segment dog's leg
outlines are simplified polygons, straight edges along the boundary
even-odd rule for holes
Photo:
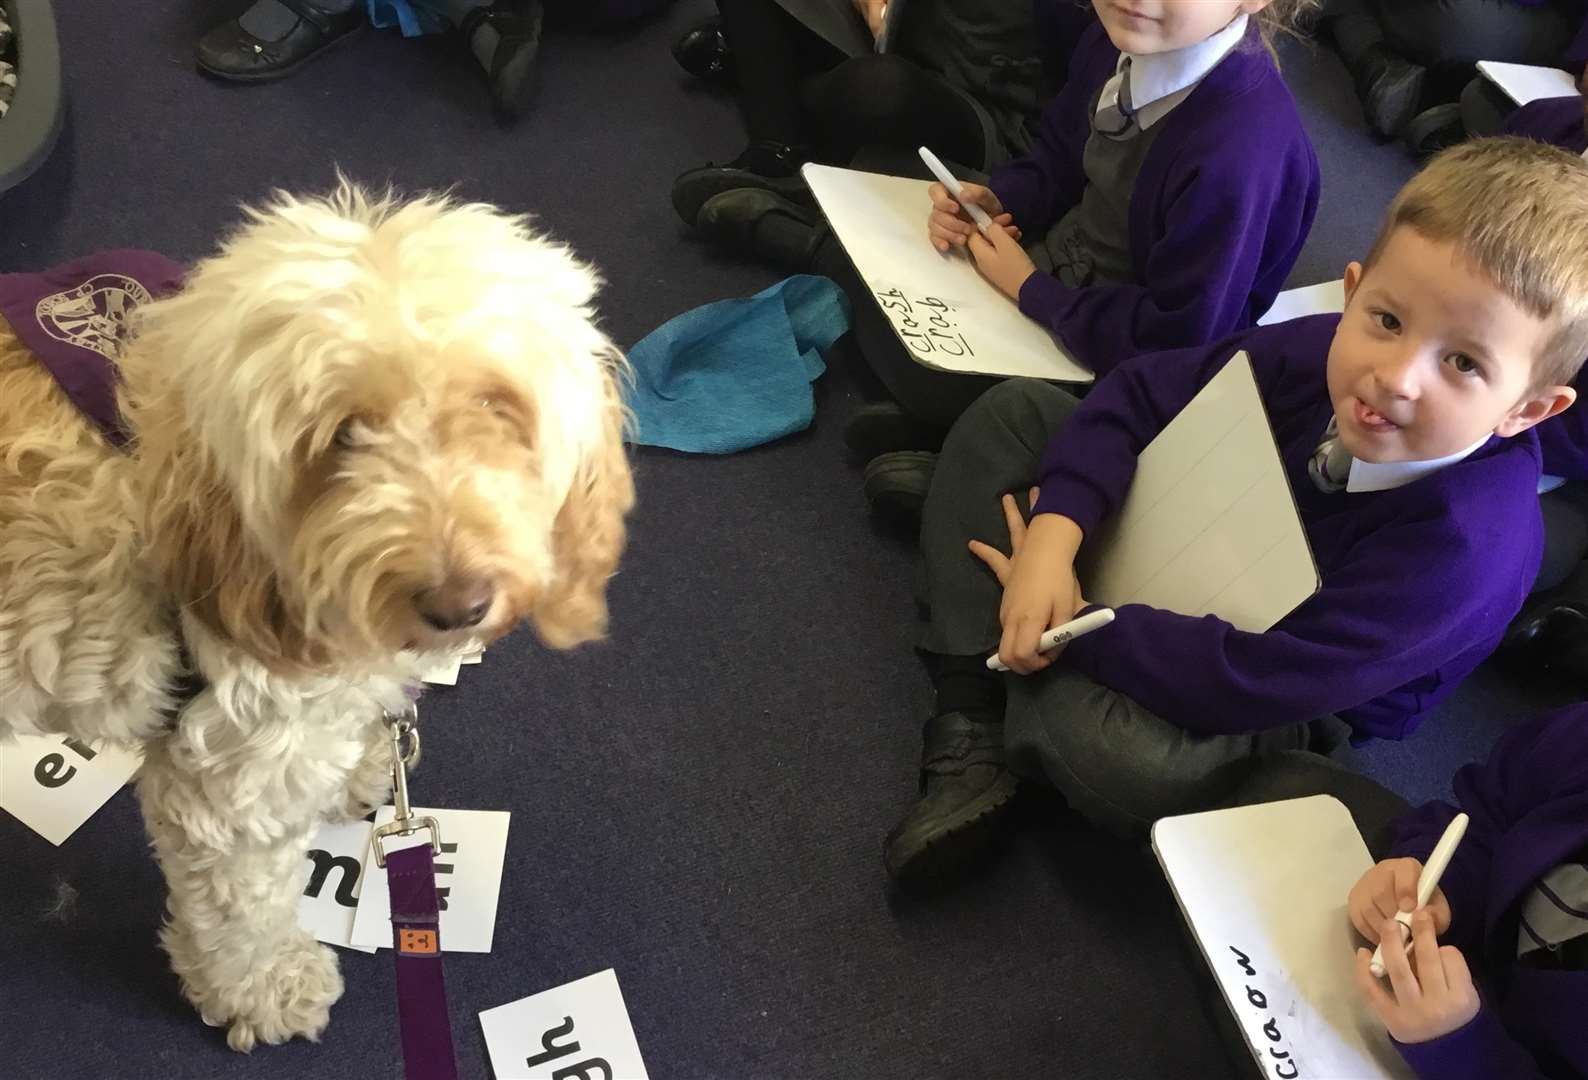
[[[386,725],[381,720],[373,720],[362,729],[363,754],[358,764],[349,776],[342,805],[327,816],[330,821],[351,821],[361,819],[390,801],[393,783],[391,743]]]
[[[216,746],[176,735],[150,745],[138,783],[138,793],[154,849],[169,886],[168,919],[161,936],[185,995],[209,1025],[227,1027],[230,1047],[246,1053],[259,1043],[277,1044],[297,1036],[317,1040],[344,988],[335,955],[297,924],[303,858],[324,808],[341,793],[347,770],[328,769],[326,790],[300,792],[301,805],[293,806],[275,789],[290,749],[259,750],[254,761],[217,760]],[[286,771],[314,776],[309,765]]]

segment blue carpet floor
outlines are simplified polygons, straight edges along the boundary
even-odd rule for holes
[[[815,428],[767,448],[719,460],[641,451],[631,553],[614,585],[612,641],[560,657],[515,634],[453,688],[426,698],[426,765],[413,781],[418,802],[514,812],[494,953],[449,958],[451,1004],[465,1077],[488,1076],[478,1011],[614,966],[653,1077],[757,1078],[1038,1076],[1085,1080],[1231,1075],[1159,875],[1148,853],[1108,841],[1062,813],[1033,814],[987,874],[937,903],[895,904],[883,886],[880,837],[909,801],[928,689],[911,654],[910,548],[871,526],[838,433],[857,392],[841,364],[820,382]],[[470,62],[452,43],[367,34],[283,83],[239,90],[199,79],[190,63],[193,38],[232,6],[205,0],[63,0],[58,7],[72,111],[59,149],[40,174],[0,199],[0,270],[33,269],[92,249],[145,245],[185,259],[208,251],[243,199],[329,186],[338,169],[365,183],[444,188],[534,214],[605,272],[604,320],[625,344],[690,306],[758,291],[779,275],[708,252],[688,237],[666,199],[670,177],[689,165],[733,155],[740,141],[732,104],[688,86],[666,53],[672,38],[709,6],[697,0],[616,38],[556,32],[546,42],[543,92],[533,115],[511,130],[493,124]],[[59,850],[0,814],[0,1077],[25,1080],[399,1077],[389,956],[342,955],[348,988],[324,1040],[236,1055],[182,1003],[155,942],[163,891],[126,791]],[[1323,210],[1291,285],[1325,280],[1366,250],[1383,204],[1412,168],[1401,150],[1367,137],[1339,62],[1324,49],[1289,48],[1285,62],[1324,164]],[[1481,753],[1519,709],[1563,697],[1563,687],[1519,688],[1484,670],[1408,744],[1369,748],[1352,759],[1414,801],[1445,792],[1454,766]],[[79,894],[67,918],[47,915],[63,884]]]

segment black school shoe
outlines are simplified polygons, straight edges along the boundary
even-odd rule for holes
[[[808,272],[826,232],[826,225],[816,213],[770,191],[752,188],[727,191],[713,197],[702,207],[695,224],[698,232],[715,244],[795,272]]]
[[[1588,687],[1588,607],[1574,601],[1557,599],[1527,604],[1509,626],[1496,651],[1496,659],[1522,675],[1550,671],[1569,677]]]
[[[868,505],[877,516],[918,529],[937,463],[937,454],[929,451],[895,451],[877,456],[868,463],[863,472],[863,488]]]
[[[244,29],[237,17],[217,26],[201,37],[196,46],[196,62],[203,71],[217,78],[241,82],[265,82],[285,77],[328,49],[350,37],[366,25],[364,3],[358,3],[345,13],[329,14],[321,11],[308,0],[259,0],[281,5],[297,16],[297,21],[283,37],[274,41],[263,41]]]
[[[730,88],[736,84],[734,58],[723,31],[721,18],[715,16],[686,31],[672,46],[672,56],[687,73],[716,88]]]
[[[993,847],[998,824],[1010,807],[1018,790],[1018,781],[1006,766],[1003,722],[953,711],[930,719],[925,726],[920,786],[921,798],[885,838],[884,863],[888,876],[908,891],[933,891],[955,883]]]
[[[1459,103],[1448,103],[1435,106],[1420,113],[1411,120],[1405,129],[1405,140],[1409,149],[1419,161],[1425,160],[1445,149],[1462,141],[1467,137]]]
[[[799,172],[808,155],[800,148],[774,142],[759,142],[750,145],[734,160],[724,165],[710,164],[684,172],[674,181],[671,196],[675,210],[686,224],[698,226],[700,212],[709,200],[726,192],[744,189],[760,189],[805,206],[814,206],[814,198]]]

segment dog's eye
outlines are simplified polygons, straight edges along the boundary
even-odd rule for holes
[[[349,449],[355,445],[355,439],[354,430],[355,420],[351,416],[341,422],[337,428],[333,438],[334,445],[341,449]]]

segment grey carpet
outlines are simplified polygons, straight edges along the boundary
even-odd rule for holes
[[[451,1003],[465,1077],[487,1076],[477,1012],[610,966],[616,968],[652,1076],[725,1078],[1054,1076],[1076,1080],[1229,1075],[1194,965],[1184,956],[1172,903],[1148,853],[1116,844],[1040,804],[987,873],[937,903],[894,904],[883,886],[880,837],[912,797],[918,727],[929,693],[910,651],[910,548],[870,525],[838,433],[856,391],[841,369],[823,380],[816,427],[768,448],[722,460],[641,452],[631,554],[613,588],[613,640],[566,657],[547,654],[521,632],[425,704],[427,764],[414,780],[417,801],[514,811],[494,953],[449,958]],[[367,33],[282,84],[237,89],[199,79],[191,65],[192,40],[229,6],[198,0],[67,0],[58,6],[72,111],[59,151],[38,175],[0,200],[0,269],[34,269],[91,249],[146,245],[186,259],[209,251],[238,204],[274,188],[325,189],[336,173],[410,190],[441,186],[536,215],[606,273],[606,325],[625,344],[687,307],[761,289],[778,275],[706,252],[684,234],[666,199],[671,176],[705,159],[732,156],[740,143],[732,105],[687,85],[666,47],[708,4],[690,0],[660,19],[616,38],[554,32],[546,42],[543,92],[534,113],[512,130],[493,124],[471,62],[454,43]],[[342,955],[348,988],[324,1040],[236,1055],[182,1003],[154,941],[163,896],[126,792],[59,850],[0,814],[0,1076],[22,1078],[334,1078],[399,1076],[388,956]],[[1367,138],[1340,65],[1324,50],[1288,49],[1285,60],[1324,163],[1323,211],[1291,284],[1325,280],[1367,249],[1380,208],[1411,168],[1400,149]],[[1361,765],[1414,800],[1432,796],[1525,705],[1561,697],[1560,686],[1521,692],[1485,670],[1411,741],[1354,754]],[[66,918],[47,914],[64,888],[78,896]]]

